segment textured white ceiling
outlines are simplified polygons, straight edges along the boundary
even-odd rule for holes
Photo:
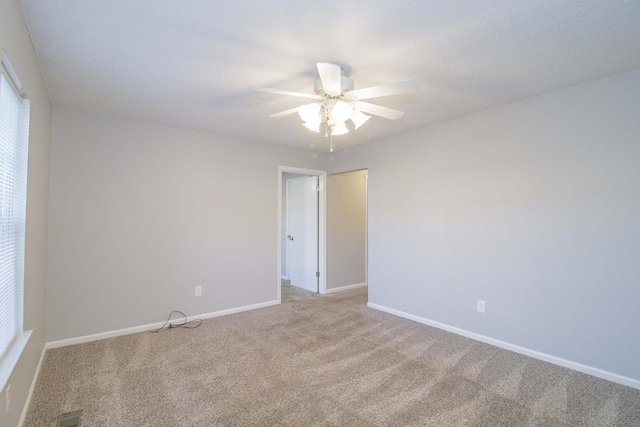
[[[566,0],[509,1],[469,0],[376,0],[272,1],[204,0],[20,0],[53,105],[255,140],[326,150],[327,139],[304,128],[296,114],[274,120],[268,115],[305,103],[304,99],[251,92],[249,87],[260,86],[312,93],[317,61],[343,64],[358,88],[415,78],[421,90],[416,94],[377,99],[373,102],[405,111],[405,116],[396,122],[374,117],[360,129],[334,139],[338,149],[351,146],[570,85],[640,67],[640,1]]]

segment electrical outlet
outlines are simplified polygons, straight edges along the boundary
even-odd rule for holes
[[[5,415],[7,415],[9,414],[10,406],[10,394],[11,384],[7,385],[5,395],[6,402],[5,407]]]
[[[483,313],[485,313],[485,301],[483,300],[477,300],[477,311]]]
[[[195,296],[201,296],[202,294],[202,286],[196,286],[195,289]]]

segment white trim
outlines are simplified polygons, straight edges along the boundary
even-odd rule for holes
[[[281,279],[284,280],[289,280],[288,277],[284,276],[286,275],[281,275]]]
[[[521,354],[587,374],[600,378],[637,389],[640,389],[640,380],[627,377],[597,368],[551,355],[533,350],[496,339],[462,329],[432,320],[393,309],[373,303],[369,302],[366,305],[371,308],[385,312],[421,323],[459,335],[492,345]]]
[[[26,93],[15,71],[4,50],[3,50],[1,55],[2,55],[1,63],[7,74],[11,80],[11,82],[17,91],[20,97],[24,98],[28,98]]]
[[[163,326],[166,321],[149,324],[100,333],[54,341],[46,343],[45,348],[49,349],[90,342],[103,339],[125,335],[156,329]],[[275,300],[266,302],[245,306],[222,310],[188,317],[188,321],[196,319],[206,319],[257,309],[280,304]],[[175,321],[180,319],[171,319]]]
[[[261,303],[245,306],[212,312],[196,316],[192,316],[187,320],[192,320],[196,318],[202,319],[206,319],[218,317],[237,313],[277,305],[280,303],[275,300]]]
[[[368,276],[368,257],[369,253],[368,244],[368,227],[369,223],[368,214],[368,203],[369,205],[368,196],[368,178],[369,174],[368,169],[363,169],[367,172],[364,177],[365,207],[365,266],[365,281],[367,284],[369,279]]]
[[[13,341],[0,361],[0,390],[4,390],[8,380],[18,362],[23,351],[27,344],[32,333],[32,330],[28,330],[17,334]]]
[[[21,427],[24,423],[31,401],[35,388],[39,375],[43,362],[46,350],[45,345],[43,347],[39,361],[28,393],[18,425]]]
[[[332,288],[327,289],[327,293],[332,293],[345,291],[358,288],[365,287],[367,286],[367,283],[357,283],[359,284],[355,284]]]

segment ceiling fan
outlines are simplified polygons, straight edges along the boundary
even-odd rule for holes
[[[351,120],[356,130],[373,115],[391,120],[399,119],[405,114],[401,111],[362,101],[370,99],[414,92],[418,91],[418,84],[413,80],[407,80],[354,90],[354,82],[344,74],[344,70],[338,65],[330,63],[316,63],[319,77],[315,81],[314,94],[259,87],[250,88],[255,91],[305,98],[316,101],[280,112],[272,114],[271,117],[280,117],[296,113],[300,116],[307,128],[315,132],[320,132],[321,124],[325,124],[325,136],[336,136],[344,134],[349,131],[345,124],[347,120]],[[331,152],[334,145],[331,141]]]

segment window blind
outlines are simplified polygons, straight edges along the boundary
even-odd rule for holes
[[[15,337],[23,331],[23,307],[26,195],[29,119],[29,100],[24,96],[20,96],[5,75],[0,73],[0,359],[4,356]]]

